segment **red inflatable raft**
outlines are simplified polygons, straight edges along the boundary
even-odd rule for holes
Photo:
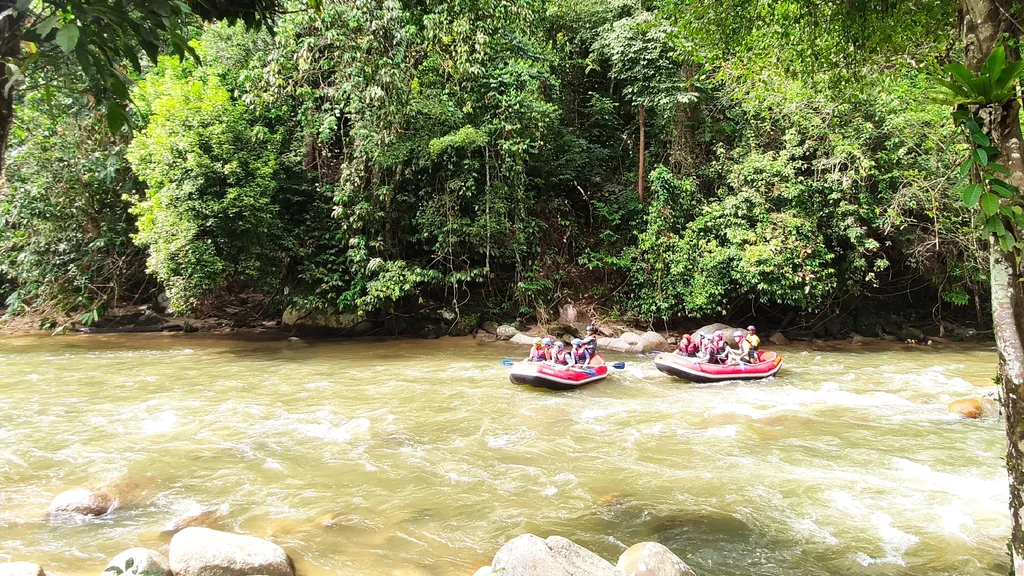
[[[582,366],[569,367],[537,362],[522,362],[514,364],[510,373],[510,381],[517,384],[522,384],[554,390],[570,390],[606,378],[608,374],[609,368],[598,354],[591,360],[599,363]]]
[[[759,362],[755,364],[742,363],[738,365],[728,365],[704,363],[675,353],[666,353],[660,354],[654,358],[654,363],[658,370],[664,373],[694,382],[702,383],[735,380],[752,380],[766,378],[775,375],[782,367],[782,358],[776,352],[762,351],[759,354]]]

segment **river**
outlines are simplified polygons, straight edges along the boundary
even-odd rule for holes
[[[115,553],[137,544],[167,551],[166,527],[181,516],[216,507],[221,528],[273,539],[293,555],[301,575],[469,576],[507,540],[524,532],[563,535],[613,561],[626,546],[644,540],[659,540],[685,559],[701,576],[762,575],[972,575],[1007,574],[1008,513],[1001,420],[962,421],[946,414],[946,403],[990,387],[996,359],[992,347],[831,346],[782,348],[786,366],[774,381],[693,386],[658,373],[647,358],[608,356],[629,361],[626,369],[585,389],[558,394],[510,384],[500,358],[525,354],[525,348],[463,339],[385,342],[268,340],[180,335],[0,336],[0,559],[29,560],[66,575],[98,574]],[[70,523],[47,520],[49,500],[65,489],[106,483],[124,487],[124,507],[100,519]]]

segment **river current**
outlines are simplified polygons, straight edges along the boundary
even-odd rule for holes
[[[500,358],[526,354],[512,345],[460,339],[385,342],[260,340],[182,335],[0,337],[0,561],[27,559],[63,575],[99,574],[110,557],[131,545],[166,550],[169,528],[180,518],[206,510],[214,527],[272,539],[290,552],[301,575],[469,576],[507,540],[524,532],[567,537],[613,561],[631,543],[656,539],[671,548],[702,576],[763,575],[991,575],[1007,573],[1008,515],[1002,420],[961,421],[945,412],[950,400],[977,395],[992,385],[996,354],[991,347],[834,346],[781,348],[786,364],[778,377],[765,382],[692,385],[663,375],[645,358],[607,355],[628,365],[604,381],[566,394],[510,385]],[[119,489],[122,507],[99,519],[71,523],[48,520],[46,506],[63,489],[104,484]]]

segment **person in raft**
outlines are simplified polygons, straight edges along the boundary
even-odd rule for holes
[[[727,362],[729,355],[729,347],[725,341],[723,331],[716,331],[713,335],[710,343],[707,348],[707,362],[714,364],[723,364]]]
[[[551,361],[553,357],[554,349],[551,338],[546,337],[542,339],[542,344],[544,351],[546,360]]]
[[[556,341],[553,348],[552,361],[555,365],[567,366],[570,362],[570,351],[566,350],[564,341]]]
[[[580,366],[588,364],[590,362],[591,356],[589,350],[583,345],[583,341],[577,337],[571,341],[572,348],[569,354],[569,366]]]
[[[531,347],[529,356],[523,360],[526,362],[543,362],[547,361],[547,353],[543,345],[543,340],[537,337],[534,341],[534,345]]]
[[[690,334],[683,334],[680,339],[680,342],[676,354],[691,358],[696,358],[698,354],[698,345],[694,343]]]
[[[743,331],[738,330],[734,332],[733,337],[736,342],[739,349],[735,351],[731,348],[727,347],[728,357],[727,364],[732,365],[738,365],[742,363],[757,363],[757,351],[752,349],[751,345]],[[751,361],[752,353],[755,360]]]
[[[749,343],[748,358],[747,362],[752,363],[757,363],[760,361],[759,354],[760,339],[757,335],[757,331],[755,326],[752,325],[747,327],[747,333],[744,340]]]
[[[588,325],[586,328],[586,337],[582,339],[582,343],[587,349],[591,357],[597,356],[597,341],[596,328],[592,325]]]

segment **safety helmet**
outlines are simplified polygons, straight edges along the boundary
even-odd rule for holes
[[[724,335],[722,331],[715,331],[712,337],[716,340],[723,339]]]
[[[534,343],[535,345],[542,344],[543,342],[541,338],[535,338]]]
[[[744,332],[738,330],[734,332],[733,337],[737,339],[742,339],[744,336]]]
[[[682,334],[680,338],[682,340],[691,340],[692,342],[692,338],[691,335],[687,333],[688,334]]]
[[[747,327],[747,332],[752,334],[756,334],[756,327],[752,325],[751,325]]]
[[[592,325],[588,325],[585,330],[589,333],[592,333],[596,331],[596,328]]]
[[[542,343],[543,345],[548,346],[552,344],[552,340],[549,338],[545,338],[547,337],[543,338]]]
[[[565,347],[565,343],[559,340],[554,343],[557,348],[561,349]]]
[[[573,340],[572,338],[571,344],[574,346],[578,346],[582,344],[582,340],[578,338],[574,338]]]

